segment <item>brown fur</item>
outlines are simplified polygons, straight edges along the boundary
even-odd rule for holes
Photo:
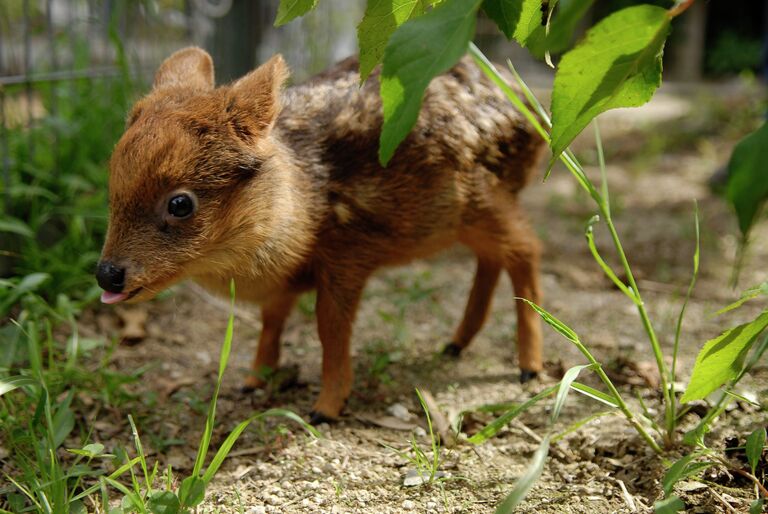
[[[360,88],[356,60],[347,60],[305,84],[280,91],[289,73],[280,55],[231,85],[214,89],[212,59],[201,49],[189,48],[170,56],[158,70],[153,90],[136,104],[110,163],[110,226],[102,257],[125,268],[125,292],[139,291],[128,301],[142,301],[183,278],[192,278],[211,290],[227,295],[230,277],[236,280],[238,297],[262,306],[263,326],[253,370],[278,367],[280,330],[299,293],[316,287],[318,331],[323,347],[322,386],[314,411],[328,417],[338,416],[351,391],[353,378],[349,347],[354,316],[366,281],[376,269],[426,256],[459,241],[478,255],[477,273],[465,314],[452,342],[458,349],[467,346],[487,316],[492,293],[502,269],[510,274],[518,296],[539,302],[538,270],[539,244],[519,208],[516,196],[535,170],[544,143],[505,98],[468,59],[430,83],[417,124],[385,169],[378,164],[377,151],[382,115],[375,74]],[[535,372],[541,369],[541,329],[537,314],[518,301],[518,342],[521,369]],[[173,191],[194,191],[200,203],[197,212],[188,220],[170,219],[165,210]],[[246,381],[251,386],[263,385],[255,374]]]

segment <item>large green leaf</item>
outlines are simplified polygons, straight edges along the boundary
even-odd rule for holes
[[[593,4],[595,0],[559,0],[558,9],[551,21],[548,33],[545,26],[540,25],[528,39],[527,47],[531,53],[540,58],[547,52],[559,53],[567,49],[572,42],[574,32],[579,22]]]
[[[363,18],[357,29],[359,49],[359,64],[361,81],[365,81],[372,70],[382,60],[387,42],[395,29],[411,18],[423,14],[427,4],[432,3],[427,0],[368,0]]]
[[[508,39],[514,39],[522,46],[526,47],[537,57],[542,58],[546,51],[559,52],[565,49],[571,41],[573,33],[578,22],[594,2],[594,0],[560,0],[557,4],[558,8],[551,20],[548,30],[546,26],[547,12],[542,10],[542,0],[485,0],[482,7],[488,16],[495,21],[499,28]]]
[[[493,20],[508,39],[513,39],[523,46],[527,46],[530,37],[540,29],[544,28],[542,22],[543,14],[541,8],[542,4],[541,0],[484,0],[482,7],[486,14]]]
[[[432,78],[453,66],[464,54],[475,30],[476,16],[481,0],[447,0],[422,16],[407,21],[393,33],[385,50],[381,83],[384,122],[380,139],[379,159],[383,166],[388,163],[397,147],[408,134],[416,122],[425,90]]]
[[[743,324],[728,330],[716,338],[707,342],[698,355],[692,373],[691,379],[685,392],[680,402],[687,402],[703,398],[736,376],[740,371],[746,355],[759,334],[768,326],[768,310],[763,313],[750,323]]]
[[[555,76],[551,103],[552,119],[551,145],[553,152],[552,163],[589,122],[599,114],[613,108],[638,106],[647,102],[661,82],[662,52],[670,24],[670,17],[667,10],[651,5],[641,5],[620,10],[607,17],[590,29],[582,42],[563,56]]]
[[[274,24],[276,26],[281,26],[305,14],[311,10],[316,6],[317,0],[280,0],[278,10]]]
[[[765,164],[768,160],[768,123],[764,123],[762,127],[746,137],[735,147],[728,166],[728,181],[726,191],[726,197],[735,210],[737,215],[741,232],[746,236],[762,206],[768,198],[768,169]]]

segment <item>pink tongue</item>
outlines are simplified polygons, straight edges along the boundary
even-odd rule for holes
[[[112,304],[120,302],[128,296],[126,293],[115,293],[104,291],[101,296],[101,301],[106,304]]]

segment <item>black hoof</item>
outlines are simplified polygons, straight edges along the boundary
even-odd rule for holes
[[[530,381],[534,379],[538,376],[538,372],[523,369],[521,370],[520,379],[520,383],[522,384]]]
[[[442,352],[443,355],[451,357],[459,357],[463,349],[464,348],[452,342],[445,346]]]
[[[240,388],[240,393],[244,395],[248,395],[252,393],[256,390],[256,387],[252,386],[244,385]]]
[[[332,418],[325,415],[316,411],[311,411],[309,417],[309,424],[315,426],[325,423],[331,424],[338,420],[334,419],[336,418]]]

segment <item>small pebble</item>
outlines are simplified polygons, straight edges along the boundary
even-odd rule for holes
[[[415,507],[415,503],[411,500],[404,500],[401,506],[403,510],[407,510],[409,511],[414,509]]]
[[[247,514],[266,514],[266,508],[263,506],[255,506],[250,508],[247,512]]]

